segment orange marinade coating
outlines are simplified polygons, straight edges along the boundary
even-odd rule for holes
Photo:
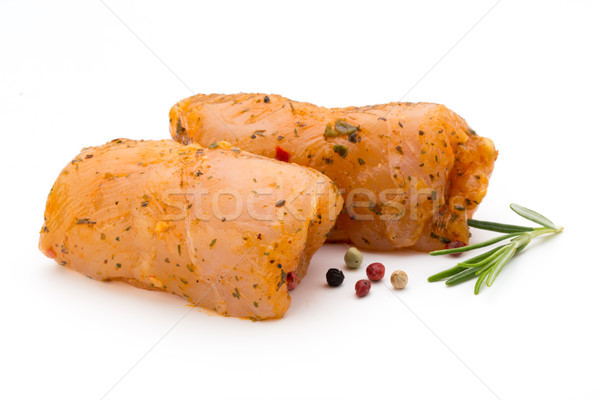
[[[183,143],[199,143],[206,146],[223,139],[249,152],[313,168],[331,178],[345,195],[345,207],[327,240],[351,242],[362,248],[373,250],[390,250],[409,248],[425,251],[443,248],[448,241],[469,242],[467,219],[471,217],[485,195],[497,152],[492,141],[476,134],[461,117],[444,106],[430,103],[392,103],[364,107],[326,108],[307,103],[292,101],[281,96],[260,94],[208,95],[200,94],[180,101],[170,110],[170,127],[172,138]]]
[[[190,302],[224,315],[258,319],[281,318],[291,304],[285,279],[288,273],[295,272],[299,281],[305,276],[311,257],[323,243],[344,202],[331,180],[316,171],[247,153],[223,143],[209,150],[196,144],[187,146],[173,141],[138,141],[118,139],[105,145],[83,149],[61,172],[48,197],[39,244],[40,250],[60,264],[98,280],[121,280],[142,288],[167,291],[186,298]]]

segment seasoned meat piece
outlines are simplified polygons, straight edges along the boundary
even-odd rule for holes
[[[173,141],[137,141],[118,139],[102,146],[86,148],[67,165],[57,179],[48,197],[39,246],[44,253],[63,265],[98,280],[121,280],[142,288],[162,290],[182,296],[192,303],[224,315],[262,319],[282,317],[290,305],[288,282],[292,289],[305,275],[312,256],[325,240],[342,206],[342,199],[331,180],[314,170],[273,160],[241,151],[224,142],[207,149],[196,144],[187,146]]]
[[[391,250],[408,247],[426,251],[442,248],[450,241],[468,242],[469,236],[467,222],[485,195],[497,153],[491,140],[477,135],[462,118],[442,105],[427,103],[392,103],[367,107],[327,108],[290,100],[280,96],[263,94],[205,95],[200,94],[178,102],[170,111],[171,137],[183,143],[199,143],[205,146],[224,139],[249,152],[314,168],[331,178],[345,195],[345,207],[328,239],[332,241],[349,241],[360,247],[373,250]]]

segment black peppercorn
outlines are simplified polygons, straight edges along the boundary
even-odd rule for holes
[[[344,279],[344,275],[342,271],[338,269],[332,268],[327,271],[326,275],[326,279],[329,286],[333,287],[337,287],[341,285],[343,283]]]
[[[270,102],[270,98],[267,96],[265,96],[264,99],[264,103],[268,103]]]

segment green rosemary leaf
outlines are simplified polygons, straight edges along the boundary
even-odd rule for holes
[[[529,220],[537,223],[548,228],[554,229],[558,228],[552,221],[540,214],[532,210],[519,205],[514,203],[509,206],[513,211],[523,217]]]
[[[515,253],[517,247],[516,244],[514,246],[508,247],[502,256],[498,259],[488,275],[486,281],[487,286],[490,287],[494,282],[498,275],[506,264],[511,260]]]
[[[534,228],[515,225],[506,224],[498,223],[487,221],[482,221],[478,220],[468,219],[467,221],[469,226],[480,229],[498,232],[505,233],[521,233],[535,230]]]
[[[510,244],[506,244],[498,247],[491,251],[488,257],[481,259],[480,261],[468,263],[464,262],[458,263],[458,266],[467,267],[465,268],[472,267],[478,267],[483,266],[491,262],[493,259],[498,257],[498,253],[502,251],[508,246],[510,246]]]
[[[491,261],[493,262],[490,262],[486,265],[476,271],[476,275],[486,274],[488,272],[493,268],[495,264],[495,260]]]
[[[460,263],[461,264],[465,265],[470,264],[474,264],[486,258],[490,255],[496,252],[499,248],[497,246],[496,248],[469,259]],[[471,266],[473,265],[469,265],[467,266]]]
[[[476,282],[474,289],[474,293],[476,296],[479,292],[482,284],[485,280],[487,275],[489,274],[489,270],[488,270],[484,273],[480,274]]]
[[[456,275],[456,274],[461,272],[468,268],[469,267],[456,266],[440,272],[427,278],[429,282],[434,282],[442,280],[450,277]]]
[[[474,268],[469,268],[455,275],[444,283],[448,286],[453,286],[464,282],[474,278],[477,276],[476,273],[482,267],[472,267]]]
[[[456,253],[460,253],[468,251],[479,248],[485,247],[496,243],[519,235],[519,233],[507,233],[509,234],[502,235],[477,244],[457,248],[449,249],[439,250],[428,253],[435,256]]]
[[[486,263],[482,263],[481,260],[486,260],[491,258],[492,255],[508,245],[505,245],[495,248],[492,250],[482,254],[474,257],[464,262],[459,263],[454,267],[447,269],[427,278],[429,282],[434,282],[449,278],[461,272],[470,268],[483,266]]]

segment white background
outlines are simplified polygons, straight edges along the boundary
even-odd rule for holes
[[[598,247],[599,71],[600,6],[597,1],[432,1],[164,2],[83,0],[79,1],[2,2],[0,9],[0,131],[2,135],[1,272],[0,388],[3,398],[118,399],[146,398],[261,399],[297,398],[518,399],[596,399],[600,397],[599,294],[600,262],[594,252]],[[477,132],[494,140],[500,153],[488,193],[477,218],[521,223],[507,207],[511,201],[536,209],[567,228],[560,236],[539,241],[505,268],[493,287],[474,297],[472,282],[453,288],[426,282],[426,277],[453,264],[455,260],[408,252],[365,255],[365,263],[382,261],[390,271],[401,267],[410,275],[408,288],[394,293],[387,282],[374,285],[368,297],[358,300],[352,286],[365,272],[347,272],[345,285],[335,290],[324,287],[326,269],[341,266],[345,246],[326,246],[314,257],[307,279],[293,293],[292,307],[282,320],[258,323],[206,315],[175,296],[136,289],[123,284],[97,282],[58,266],[36,250],[46,196],[61,168],[85,146],[102,144],[113,138],[153,139],[168,138],[168,110],[176,101],[197,92],[255,92],[273,93],[326,106],[362,105],[402,100],[440,102],[462,115]],[[474,242],[487,237],[486,233],[474,232]]]

